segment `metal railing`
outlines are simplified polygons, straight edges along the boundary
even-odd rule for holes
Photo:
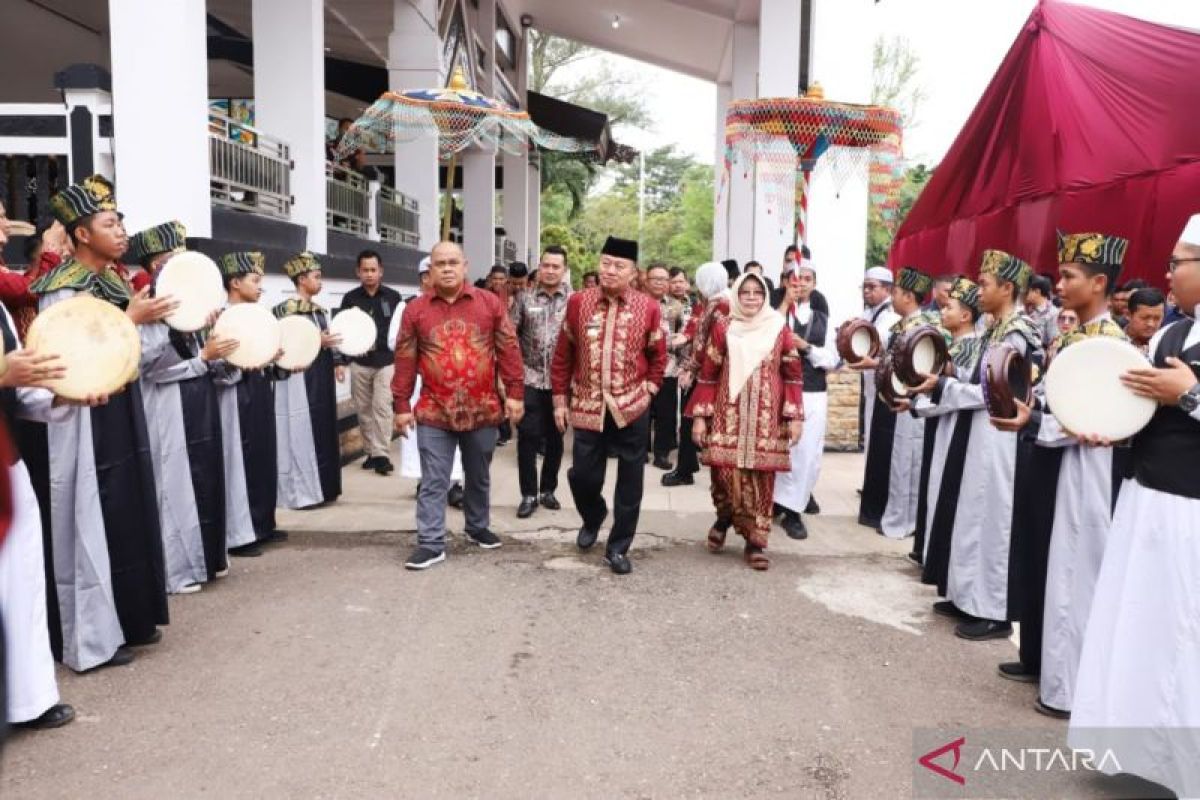
[[[382,242],[418,247],[420,239],[419,225],[420,217],[419,205],[416,200],[390,187],[380,185],[376,196],[377,228]]]
[[[367,180],[364,176],[346,167],[326,161],[326,212],[327,228],[367,237],[370,229],[370,192]]]
[[[210,169],[210,192],[213,204],[241,209],[284,219],[289,219],[293,202],[290,187],[292,165],[289,146],[285,142],[265,134],[246,124],[222,115],[210,112],[208,128]]]

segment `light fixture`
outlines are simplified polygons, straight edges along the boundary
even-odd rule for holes
[[[614,14],[611,26],[614,30],[619,29],[620,25],[620,19],[619,15]]]

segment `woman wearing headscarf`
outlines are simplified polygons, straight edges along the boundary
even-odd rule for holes
[[[684,410],[681,416],[679,458],[676,469],[663,475],[661,482],[663,486],[692,485],[699,466],[697,447],[692,435],[692,418],[687,410],[696,377],[699,373],[706,345],[713,329],[728,317],[730,308],[729,293],[730,278],[726,267],[717,262],[709,262],[700,266],[695,274],[695,283],[700,299],[683,333],[691,343],[680,352],[679,385],[684,394],[681,404]]]
[[[735,283],[731,291],[729,320],[716,325],[702,354],[702,365],[690,405],[695,440],[705,448],[701,460],[712,467],[711,493],[718,519],[708,534],[708,548],[719,553],[730,525],[745,539],[744,559],[755,570],[766,570],[770,563],[764,552],[771,527],[775,473],[790,470],[790,447],[801,439],[803,415],[803,371],[794,336],[781,315],[767,303],[768,287],[760,276],[746,272]]]

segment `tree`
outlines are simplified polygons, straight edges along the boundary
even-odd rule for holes
[[[868,244],[866,258],[866,267],[885,264],[896,232],[925,186],[933,175],[933,171],[922,164],[918,164],[906,170],[903,183],[899,191],[898,206],[894,213],[886,219],[878,207],[872,206],[869,211],[868,224]]]
[[[665,145],[644,155],[646,207],[647,212],[656,212],[666,209],[675,201],[682,186],[685,173],[696,163],[690,155],[677,152],[674,145]],[[617,186],[632,186],[635,192],[639,183],[640,164],[636,163],[621,165],[617,168]]]

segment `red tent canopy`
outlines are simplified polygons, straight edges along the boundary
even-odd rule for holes
[[[1121,280],[1139,277],[1163,286],[1168,257],[1189,215],[1200,210],[1200,34],[1080,6],[1044,0],[1034,10],[965,125],[897,233],[888,261],[891,266],[915,265],[935,274],[976,273],[983,249],[1004,249],[1030,262],[1038,272],[1057,273],[1055,229],[1104,232],[1128,237],[1131,242]]]

